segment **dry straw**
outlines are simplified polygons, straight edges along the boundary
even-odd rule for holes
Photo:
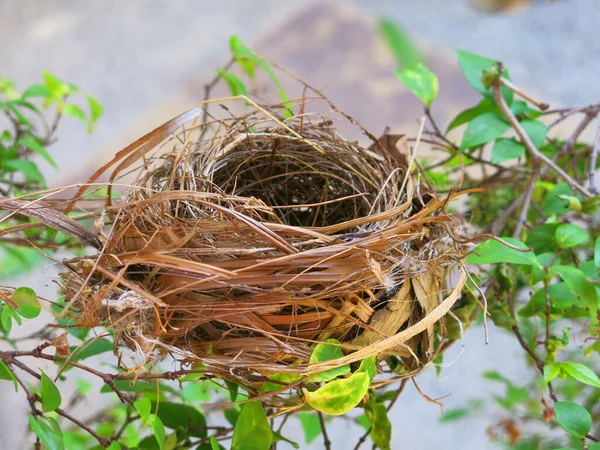
[[[390,356],[402,362],[411,375],[437,356],[445,339],[443,318],[456,301],[464,284],[463,253],[450,236],[452,223],[444,208],[450,198],[440,198],[408,168],[414,166],[416,148],[410,151],[405,139],[387,134],[378,140],[324,99],[311,98],[292,104],[293,110],[306,111],[319,101],[329,107],[328,115],[308,114],[289,115],[290,105],[261,106],[244,97],[214,100],[171,121],[129,146],[93,176],[91,183],[112,166],[111,187],[123,182],[124,174],[135,179],[117,202],[106,201],[99,254],[66,261],[61,284],[67,299],[80,311],[79,323],[88,326],[103,324],[115,330],[119,341],[140,356],[141,363],[171,354],[212,376],[232,381],[256,395],[268,377],[276,373],[312,374],[377,355],[381,372],[389,371]],[[313,347],[327,339],[338,339],[345,357],[309,365]],[[353,126],[370,140],[368,148],[345,139],[334,130],[340,121]],[[223,105],[220,119],[204,111],[210,102]],[[231,111],[244,104],[241,114]]]

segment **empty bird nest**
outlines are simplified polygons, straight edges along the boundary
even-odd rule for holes
[[[183,363],[201,367],[207,375],[227,379],[255,393],[275,372],[307,375],[377,356],[380,372],[389,370],[390,357],[413,374],[438,355],[445,335],[444,317],[456,301],[464,283],[463,251],[452,238],[452,222],[447,213],[448,197],[438,198],[415,171],[415,157],[405,139],[388,135],[376,139],[353,120],[330,107],[330,113],[289,115],[290,105],[260,106],[247,99],[244,112],[235,115],[227,106],[225,118],[215,118],[200,108],[181,115],[126,148],[93,178],[115,165],[109,188],[129,184],[119,201],[105,201],[99,253],[66,261],[61,283],[66,298],[79,312],[79,323],[86,326],[102,324],[115,330],[118,341],[141,356],[143,362],[172,353]],[[343,357],[311,364],[312,349],[325,339],[341,348]],[[345,139],[335,131],[337,119],[351,125],[370,142],[366,147]],[[138,168],[133,182],[125,182],[122,174],[133,173]]]

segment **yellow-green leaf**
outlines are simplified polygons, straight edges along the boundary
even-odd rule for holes
[[[425,105],[430,106],[437,96],[439,89],[439,84],[437,76],[432,72],[423,64],[419,62],[412,63],[400,70],[395,70],[396,75],[408,89],[410,89]]]
[[[309,361],[312,364],[338,359],[344,356],[343,352],[340,346],[340,342],[335,339],[329,339],[324,342],[317,345],[313,351]],[[344,375],[351,372],[350,365],[343,365],[329,370],[311,375],[309,379],[314,382],[322,382],[329,381],[341,375]]]
[[[368,390],[371,383],[371,379],[367,371],[358,371],[348,378],[331,381],[313,392],[303,389],[304,394],[307,401],[314,409],[333,416],[342,415],[348,412],[358,405]]]

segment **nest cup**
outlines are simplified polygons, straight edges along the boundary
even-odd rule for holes
[[[352,119],[333,110],[325,116],[317,114],[290,115],[280,106],[260,106],[253,104],[238,116],[226,107],[226,117],[202,121],[203,111],[180,116],[137,142],[118,157],[114,180],[137,163],[140,171],[119,202],[107,202],[101,252],[66,264],[62,289],[80,312],[80,322],[88,326],[102,323],[115,330],[120,341],[139,355],[142,362],[169,354],[206,370],[207,375],[227,379],[256,394],[272,374],[290,372],[306,375],[377,356],[380,372],[389,372],[399,363],[412,375],[438,355],[444,341],[443,318],[458,296],[465,278],[448,276],[464,256],[448,234],[451,222],[444,209],[448,199],[439,199],[409,168],[414,159],[405,140],[393,135],[376,139]],[[339,343],[345,357],[317,364],[309,363],[315,345],[326,340]],[[342,138],[335,130],[340,120],[365,136],[368,147]]]

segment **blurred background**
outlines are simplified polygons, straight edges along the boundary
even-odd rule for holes
[[[229,58],[228,37],[234,33],[263,56],[290,69],[325,94],[377,136],[387,125],[395,132],[415,133],[422,113],[421,106],[393,75],[394,60],[378,34],[377,19],[387,16],[405,29],[424,53],[428,66],[440,77],[440,93],[433,112],[444,127],[459,111],[477,102],[477,96],[465,82],[456,62],[455,49],[463,49],[505,62],[516,84],[554,106],[584,106],[600,99],[600,40],[598,34],[600,7],[597,0],[356,0],[352,1],[252,0],[195,1],[191,0],[96,0],[84,2],[73,0],[0,0],[0,74],[17,81],[19,89],[38,81],[46,69],[98,98],[104,107],[104,115],[91,135],[77,122],[65,119],[52,150],[60,170],[40,163],[50,187],[84,181],[92,171],[132,141],[182,111],[198,105],[204,96],[204,85]],[[505,375],[517,381],[523,374],[522,353],[513,339],[496,330],[490,330],[490,343],[486,346],[480,327],[468,331],[463,348],[456,348],[445,356],[445,365],[439,378],[432,369],[419,376],[420,388],[432,399],[452,394],[443,401],[447,410],[466,403],[471,397],[491,397],[498,386],[482,380],[481,373],[501,365]],[[425,401],[410,384],[390,414],[394,425],[392,449],[495,449],[486,436],[486,427],[495,420],[490,414],[453,424],[440,423],[440,408]],[[0,449],[19,449],[26,430],[26,399],[0,391]],[[56,268],[43,262],[35,271],[18,279],[2,280],[3,284],[33,286],[40,295],[53,298],[56,286],[50,281]],[[363,431],[342,420],[333,420],[328,431],[335,448],[351,448]],[[303,443],[304,439],[299,425],[287,437]],[[91,396],[84,405],[89,414],[98,400]],[[310,448],[323,448],[320,438]]]

